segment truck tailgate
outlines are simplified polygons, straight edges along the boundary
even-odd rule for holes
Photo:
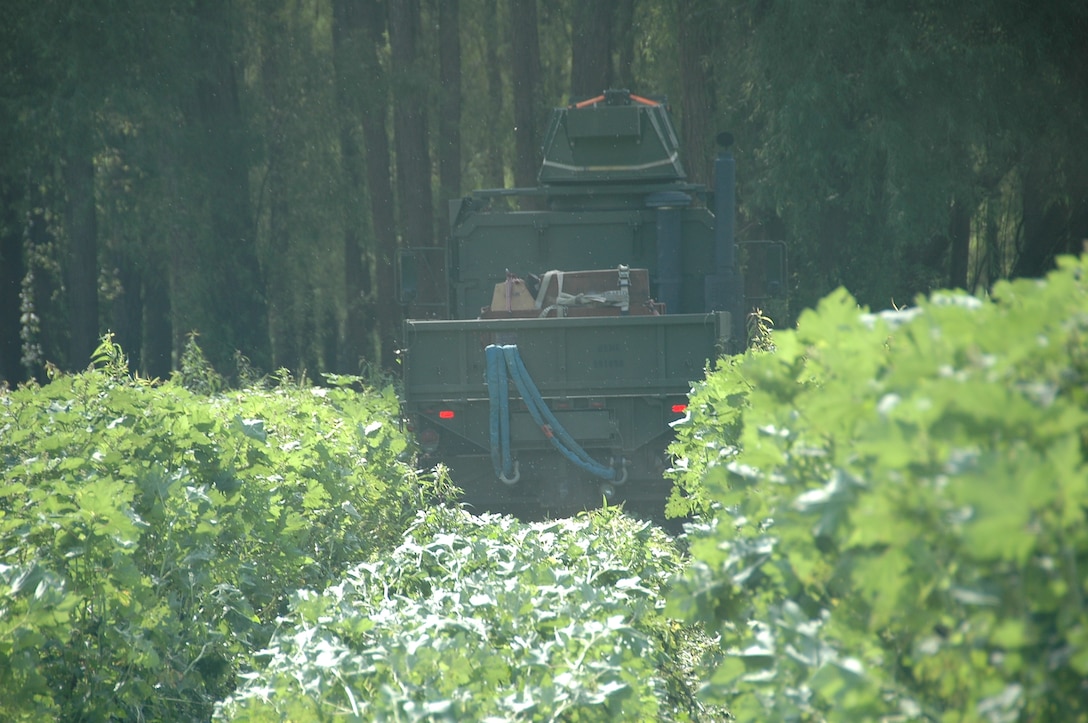
[[[434,321],[411,320],[406,322],[405,400],[411,405],[442,401],[487,401],[485,347],[490,344],[516,344],[528,371],[545,398],[644,396],[686,394],[692,381],[702,378],[706,362],[717,355],[722,332],[729,327],[727,313],[646,316]]]

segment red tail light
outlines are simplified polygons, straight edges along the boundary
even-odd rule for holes
[[[443,409],[438,412],[438,418],[445,420],[449,420],[455,418],[455,411],[447,409]]]
[[[671,411],[677,414],[681,414],[685,412],[687,408],[687,403],[679,403],[671,405]]]

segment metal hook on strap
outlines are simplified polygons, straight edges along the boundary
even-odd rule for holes
[[[503,470],[498,475],[498,479],[506,485],[511,486],[517,483],[520,479],[520,474],[519,461],[514,459],[514,465],[513,478],[507,478]]]
[[[626,458],[620,457],[618,461],[619,465],[620,477],[612,479],[612,484],[616,486],[621,486],[628,480],[628,462]],[[617,461],[616,458],[611,458],[609,462],[613,469],[614,474]]]

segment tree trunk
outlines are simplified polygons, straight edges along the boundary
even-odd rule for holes
[[[17,196],[17,187],[13,184],[4,187],[0,210],[3,215],[0,219],[0,387],[6,382],[12,386],[26,379],[20,363],[20,288],[25,271],[23,256],[23,243],[19,230],[21,226],[16,210],[19,206]]]
[[[115,335],[115,340],[122,348],[128,358],[130,370],[134,371],[142,369],[143,323],[142,275],[136,262],[122,249],[114,252],[113,265],[116,270],[119,292],[111,301],[109,313],[112,321],[111,327]]]
[[[173,330],[171,318],[171,309],[169,277],[166,264],[155,258],[148,267],[144,269],[142,294],[143,298],[143,345],[141,357],[142,372],[152,378],[168,379],[172,369]]]
[[[262,221],[267,218],[267,241],[269,262],[266,268],[266,282],[267,314],[272,368],[297,370],[302,367],[302,332],[295,303],[297,286],[306,282],[298,279],[290,263],[292,232],[289,219],[292,212],[292,196],[290,188],[290,121],[285,94],[287,87],[281,62],[289,32],[281,21],[272,18],[266,26],[264,41],[267,45],[260,64],[260,82],[268,107],[267,159],[264,178]]]
[[[712,67],[709,56],[713,46],[714,28],[712,21],[716,14],[701,0],[679,0],[677,10],[680,77],[681,134],[688,180],[697,183],[710,183],[713,177],[714,138],[720,129],[714,128],[715,102]]]
[[[390,96],[387,77],[379,60],[379,49],[383,47],[386,17],[379,0],[363,0],[363,29],[367,33],[361,56],[363,67],[362,77],[366,82],[361,118],[366,159],[366,185],[368,192],[374,265],[371,273],[376,275],[376,303],[381,366],[386,369],[394,369],[400,332],[401,310],[395,295],[394,272],[397,243],[389,139],[387,124],[387,113]]]
[[[78,144],[66,158],[64,166],[64,177],[67,194],[66,219],[69,252],[66,279],[69,321],[69,344],[67,366],[75,371],[86,368],[99,341],[98,304],[97,222],[94,191],[95,171],[91,151],[87,144]]]
[[[612,26],[617,0],[597,0],[593,2],[580,2],[575,5],[572,22],[571,89],[571,100],[576,101],[596,96],[612,86]]]
[[[971,232],[971,211],[967,204],[956,198],[951,205],[950,212],[950,219],[949,238],[951,247],[950,262],[949,287],[968,290],[968,273]]]
[[[1048,202],[1049,185],[1046,178],[1048,170],[1032,164],[1025,176],[1022,194],[1022,238],[1012,273],[1013,277],[1040,277],[1052,268],[1055,254],[1061,246],[1062,232],[1061,203]]]
[[[29,184],[31,188],[30,208],[26,220],[23,255],[25,271],[20,287],[20,311],[27,315],[20,318],[20,363],[28,375],[43,384],[46,380],[45,363],[60,360],[67,352],[67,340],[61,321],[65,315],[62,302],[64,285],[59,268],[62,264],[56,251],[58,240],[50,230],[46,212],[50,202],[38,190],[39,186],[31,178]]]
[[[638,92],[644,93],[654,90],[659,92],[664,89],[640,89],[634,87],[634,65],[636,41],[634,24],[635,0],[618,0],[615,13],[615,39],[613,44],[617,54],[617,64],[615,72],[615,81],[618,87]]]
[[[359,120],[363,114],[362,107],[367,98],[366,87],[367,80],[364,75],[368,39],[364,25],[364,3],[359,0],[334,0],[333,7],[334,66],[336,74],[336,95],[339,107],[341,158],[346,186],[345,191],[344,271],[345,323],[336,363],[340,373],[358,373],[365,358],[377,360],[374,336],[378,321],[369,305],[372,290],[370,260],[373,256],[372,249],[365,253],[362,247],[362,234],[365,224],[362,206],[358,201],[366,197],[364,162],[358,140]]]
[[[440,0],[439,5],[440,114],[439,121],[439,148],[440,208],[444,208],[445,201],[461,197],[461,136],[460,132],[461,114],[461,62],[459,4],[458,0]]]
[[[532,187],[536,185],[540,159],[537,115],[540,109],[540,59],[536,0],[509,0],[512,46],[512,66],[515,149],[514,182],[517,187]]]
[[[419,60],[420,15],[419,0],[398,0],[390,4],[389,33],[393,70],[396,79],[394,87],[394,145],[396,157],[397,194],[400,232],[406,246],[419,250],[419,294],[409,311],[411,316],[418,318],[440,315],[445,309],[444,271],[435,262],[439,255],[421,250],[436,246],[431,183],[431,166],[428,146],[425,110],[427,98]]]
[[[189,334],[199,329],[196,325],[200,302],[192,297],[202,292],[198,271],[199,256],[193,244],[187,243],[187,229],[195,225],[196,205],[194,198],[196,188],[183,193],[185,175],[192,172],[184,166],[184,146],[164,137],[157,147],[157,164],[163,171],[161,184],[163,196],[175,202],[161,209],[166,262],[160,272],[168,297],[164,303],[153,293],[148,296],[148,323],[153,323],[157,313],[169,313],[168,327],[170,335],[167,360],[168,370],[177,369]],[[153,353],[149,352],[149,364]],[[160,358],[155,364],[163,363]]]
[[[268,326],[272,368],[297,370],[301,367],[300,330],[294,302],[296,285],[306,283],[293,277],[293,270],[288,262],[290,255],[291,230],[289,224],[291,199],[288,180],[281,160],[286,153],[274,139],[270,143],[265,195],[268,208],[268,251],[271,261],[267,270]],[[272,138],[284,138],[281,134],[273,132]]]
[[[1088,183],[1075,188],[1075,197],[1071,213],[1069,229],[1066,246],[1061,252],[1074,255],[1088,254]]]
[[[504,96],[499,55],[498,9],[496,0],[484,0],[484,13],[483,28],[485,47],[488,106],[482,122],[486,123],[490,131],[489,137],[497,140],[500,136],[500,131]],[[486,157],[486,166],[485,185],[496,188],[505,187],[505,166],[503,156],[503,143],[491,142],[485,151]]]
[[[266,301],[256,250],[254,225],[250,201],[245,125],[238,93],[232,31],[231,7],[216,0],[199,0],[197,4],[196,44],[202,51],[203,71],[196,81],[194,119],[200,141],[186,149],[206,187],[200,202],[205,209],[209,233],[197,242],[199,284],[204,293],[195,301],[201,305],[194,320],[199,322],[200,344],[210,362],[220,371],[232,369],[235,350],[244,353],[258,369],[268,369],[271,362]]]

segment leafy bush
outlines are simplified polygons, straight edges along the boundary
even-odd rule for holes
[[[911,720],[1088,721],[1088,574],[1088,467],[1088,293],[1085,260],[1064,259],[1047,279],[1000,283],[986,301],[955,293],[937,293],[907,311],[865,314],[845,292],[834,293],[801,318],[796,330],[774,334],[775,352],[756,352],[725,363],[693,393],[690,419],[678,428],[675,512],[697,511],[708,520],[692,538],[693,563],[669,597],[669,612],[721,631],[723,654],[704,691],[711,700],[724,701],[743,720],[874,720],[888,715]]]
[[[345,388],[254,388],[209,397],[195,395],[177,383],[155,384],[130,378],[122,351],[107,338],[96,353],[94,370],[53,379],[49,384],[0,393],[0,695],[0,720],[209,719],[213,703],[232,690],[251,653],[268,642],[275,619],[287,610],[288,595],[299,587],[325,587],[351,564],[395,543],[422,500],[419,479],[402,460],[408,444],[396,427],[397,403],[391,388],[358,394]]]
[[[218,710],[218,717],[237,721],[354,719],[359,720],[690,720],[700,712],[687,691],[683,670],[674,663],[684,639],[661,615],[664,586],[682,562],[674,544],[657,528],[608,510],[575,519],[526,524],[501,516],[473,517],[462,511],[438,507],[419,515],[394,554],[351,569],[342,581],[320,593],[300,592],[287,619],[269,646],[269,665],[255,674]]]

